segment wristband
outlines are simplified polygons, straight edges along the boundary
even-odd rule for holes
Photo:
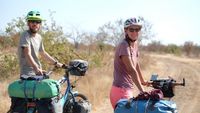
[[[58,61],[55,61],[54,65],[57,65],[58,63]]]

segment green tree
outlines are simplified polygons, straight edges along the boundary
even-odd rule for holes
[[[97,35],[97,38],[99,41],[100,42],[111,44],[115,46],[119,43],[122,38],[124,34],[123,29],[123,23],[122,19],[118,20],[117,20],[113,23],[109,22],[100,27],[99,27],[98,31],[99,31]]]
[[[149,39],[153,39],[151,38],[155,37],[155,33],[153,31],[153,24],[149,21],[143,17],[139,17],[142,21],[143,23],[142,32],[139,33],[141,33],[140,36],[140,41],[144,40],[144,39],[148,40]]]
[[[8,23],[6,29],[5,27],[5,32],[10,36],[18,33],[23,31],[27,28],[26,24],[25,17],[17,17],[17,18],[12,20],[12,21]]]
[[[146,50],[148,51],[159,52],[163,51],[163,50],[164,47],[160,41],[153,41],[147,45]]]
[[[166,52],[169,53],[177,55],[181,55],[181,48],[174,44],[169,44],[166,49]]]
[[[79,49],[79,45],[83,42],[84,42],[84,39],[86,39],[82,37],[84,37],[88,34],[84,32],[83,33],[80,29],[79,31],[77,27],[74,27],[70,29],[72,30],[66,34],[66,36],[70,41],[71,39],[73,43],[75,48],[78,49]]]

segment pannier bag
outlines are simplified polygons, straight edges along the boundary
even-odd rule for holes
[[[37,108],[37,113],[60,113],[64,112],[62,110],[62,105],[63,103],[61,99],[58,99],[58,97],[53,97],[53,98],[37,99],[33,101],[35,104],[36,110]],[[12,97],[11,98],[11,103],[10,110],[6,113],[28,113],[27,105],[29,102],[30,101],[31,103],[31,100],[28,99],[28,100],[24,98]]]
[[[59,95],[60,90],[60,86],[57,81],[50,79],[45,79],[41,80],[17,80],[12,83],[8,86],[8,92],[10,97],[28,98],[34,98],[38,99],[45,98],[51,98]]]
[[[163,100],[154,101],[149,99],[147,100],[142,100],[126,99],[120,99],[118,102],[114,111],[114,113],[177,113],[177,109],[176,105],[173,101]]]

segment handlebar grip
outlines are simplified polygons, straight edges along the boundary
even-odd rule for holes
[[[45,73],[47,72],[43,73],[43,79],[49,79],[49,76],[51,72]]]
[[[179,86],[177,85],[181,86],[185,86],[185,78],[183,78],[183,82],[181,83],[174,83],[174,86]]]
[[[64,64],[62,66],[63,69],[68,69],[68,65]]]
[[[183,86],[185,86],[185,78],[183,78]]]
[[[185,78],[183,78],[183,82],[179,83],[181,82],[177,83],[175,80],[175,82],[171,81],[173,82],[169,82],[174,86],[185,86]],[[160,85],[161,82],[165,83],[163,82],[165,81],[156,81],[158,82],[154,81],[149,82],[147,83],[153,86],[153,85],[157,86],[155,85]]]

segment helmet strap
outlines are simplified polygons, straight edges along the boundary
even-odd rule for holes
[[[128,34],[125,35],[125,39],[128,43],[130,47],[130,44],[131,42],[135,42],[137,40],[132,40],[128,35]]]

